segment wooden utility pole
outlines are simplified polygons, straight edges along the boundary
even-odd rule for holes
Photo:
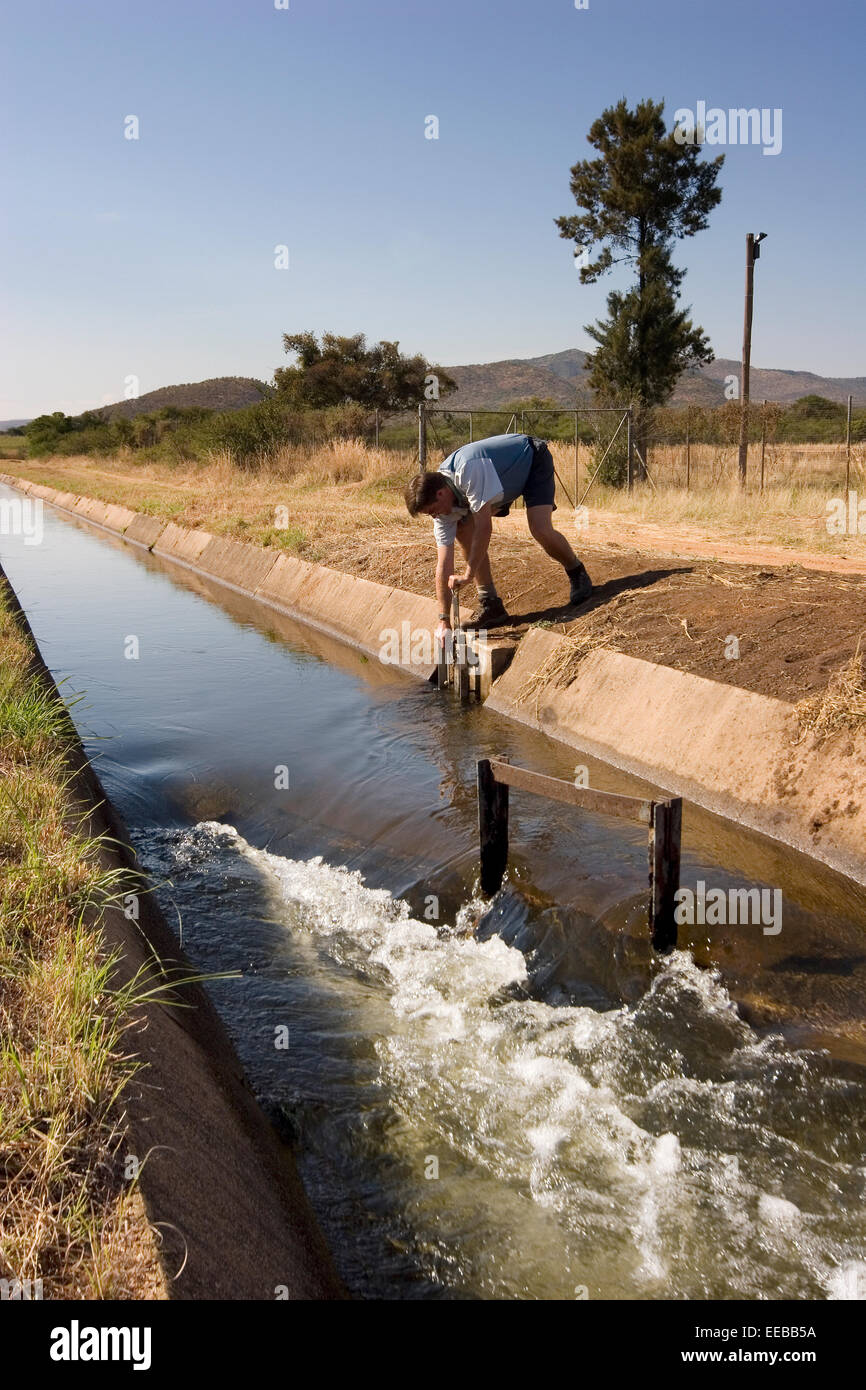
[[[738,461],[739,481],[742,488],[746,487],[748,447],[748,425],[750,382],[750,362],[753,309],[754,259],[754,234],[748,233],[746,239],[746,278],[744,324],[740,390],[741,408]]]
[[[740,389],[741,409],[738,465],[740,486],[745,488],[747,473],[749,413],[751,337],[752,331],[754,271],[754,261],[760,257],[760,243],[767,234],[756,234],[748,233],[746,239],[746,269],[744,325]]]

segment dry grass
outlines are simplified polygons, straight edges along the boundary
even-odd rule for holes
[[[362,441],[338,441],[310,453],[286,449],[265,468],[255,472],[240,471],[227,456],[215,456],[209,463],[178,466],[161,463],[136,464],[129,456],[112,461],[76,457],[22,465],[14,472],[60,489],[123,504],[141,512],[236,539],[278,547],[313,561],[338,562],[342,545],[353,546],[360,534],[378,537],[385,529],[392,538],[413,540],[420,532],[405,510],[400,490],[412,471],[411,456],[367,448]]]
[[[681,528],[694,527],[709,535],[743,541],[756,541],[847,556],[866,556],[866,536],[830,536],[826,530],[828,499],[844,496],[845,465],[844,448],[837,445],[772,445],[767,452],[764,490],[758,490],[760,449],[750,449],[749,484],[744,493],[738,485],[736,449],[693,444],[690,489],[685,489],[685,446],[660,446],[650,451],[649,467],[656,486],[642,485],[629,493],[595,482],[585,498],[591,517],[596,511],[640,522]],[[558,472],[570,495],[574,492],[574,446],[554,444],[552,448]],[[866,497],[866,445],[852,447],[851,487]],[[592,470],[589,449],[580,449],[579,494],[583,497]],[[561,506],[570,506],[561,487],[557,499]]]
[[[41,1280],[45,1298],[162,1297],[162,1276],[137,1187],[124,1179],[120,1158],[126,1134],[120,1098],[137,1065],[123,1042],[134,1005],[134,988],[113,988],[113,959],[104,953],[100,914],[119,886],[115,876],[99,868],[99,843],[89,838],[73,809],[66,758],[69,737],[63,709],[32,673],[32,653],[9,606],[7,585],[0,583],[0,1033],[0,1279]]]
[[[386,551],[430,535],[407,516],[400,492],[417,465],[411,450],[372,449],[362,440],[337,440],[316,449],[285,448],[258,472],[239,470],[228,455],[216,455],[206,463],[139,462],[133,452],[122,453],[110,460],[74,457],[11,465],[13,471],[27,478],[234,538],[275,547],[338,567],[361,546],[381,545]],[[757,491],[758,449],[750,454],[750,486],[744,494],[736,483],[736,450],[695,444],[692,448],[692,488],[685,490],[684,447],[657,446],[650,453],[650,468],[657,487],[639,486],[631,494],[595,483],[587,497],[591,540],[593,518],[678,528],[680,534],[778,545],[826,554],[866,559],[866,536],[829,536],[826,527],[828,499],[840,495],[844,484],[844,451],[837,445],[773,446],[767,452],[766,489]],[[554,442],[552,449],[561,480],[556,499],[567,516],[574,493],[574,446]],[[853,448],[852,485],[866,495],[866,446]],[[579,468],[580,494],[586,488],[591,451],[581,446]]]
[[[866,727],[866,674],[859,640],[857,649],[847,663],[834,674],[823,692],[799,703],[796,708],[799,719],[800,737],[810,734],[821,741],[843,730],[859,730]]]
[[[616,610],[625,599],[621,594],[605,606],[591,611],[584,619],[579,629],[565,630],[557,646],[521,686],[515,697],[515,703],[522,704],[534,699],[536,718],[539,710],[538,702],[542,693],[551,687],[566,688],[576,677],[580,664],[589,653],[600,649],[619,650],[618,643],[627,636],[616,622]]]

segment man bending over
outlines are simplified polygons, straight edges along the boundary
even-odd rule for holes
[[[492,530],[492,516],[507,516],[511,503],[523,495],[530,533],[544,551],[563,566],[570,583],[569,604],[581,604],[593,591],[590,578],[565,537],[553,527],[555,479],[552,455],[546,442],[523,434],[505,434],[479,440],[455,450],[434,472],[418,473],[404,490],[409,515],[422,513],[434,518],[434,535],[437,545],[436,593],[439,604],[438,636],[442,639],[451,626],[452,593],[475,581],[481,606],[474,625],[488,627],[508,620],[508,615],[494,585],[488,553]],[[466,567],[462,575],[454,573],[454,542],[456,537],[465,558]]]

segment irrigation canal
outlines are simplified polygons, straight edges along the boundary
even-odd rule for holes
[[[395,1298],[862,1298],[866,1289],[865,1055],[861,1040],[866,991],[865,892],[803,856],[686,806],[682,883],[782,890],[783,930],[767,935],[760,925],[684,928],[684,949],[654,961],[645,940],[646,830],[513,794],[510,881],[491,906],[478,900],[475,763],[494,755],[561,777],[587,763],[592,786],[644,796],[647,786],[479,708],[468,708],[225,588],[46,508],[42,544],[4,535],[0,557],[66,698],[87,750],[193,960],[202,970],[238,972],[209,986],[260,1101],[296,1143],[303,1178],[347,1284],[355,1296]]]

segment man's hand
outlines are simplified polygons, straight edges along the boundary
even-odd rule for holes
[[[463,575],[451,575],[448,582],[451,592],[455,593],[472,582],[472,576],[470,571],[466,570]]]
[[[436,646],[443,646],[447,651],[453,636],[451,623],[450,620],[440,619],[435,632],[435,642]]]

